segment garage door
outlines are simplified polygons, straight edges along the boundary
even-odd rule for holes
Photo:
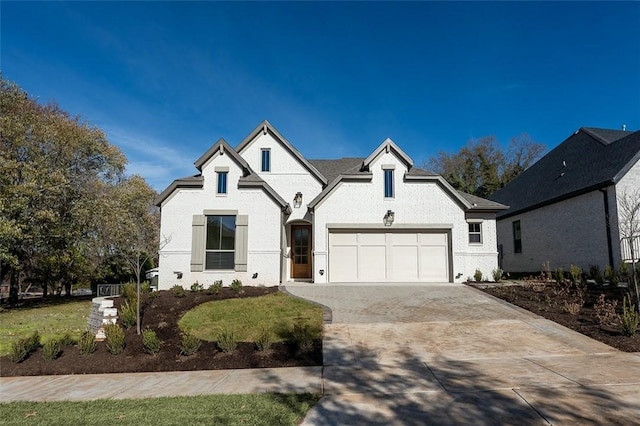
[[[334,282],[410,282],[414,281],[437,282],[449,282],[448,234],[444,232],[406,232],[356,231],[332,231],[329,235],[329,281]]]

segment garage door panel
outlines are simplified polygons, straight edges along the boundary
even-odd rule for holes
[[[386,237],[384,233],[358,233],[357,238],[358,244],[363,245],[378,245],[385,246]]]
[[[357,246],[332,246],[331,251],[330,280],[336,282],[354,282],[358,280],[356,267],[358,260],[358,253]]]
[[[397,282],[408,281],[417,281],[419,278],[419,269],[417,260],[418,258],[418,247],[414,245],[415,246],[394,246],[392,250],[392,280]]]
[[[360,246],[358,256],[358,281],[386,281],[387,277],[386,265],[384,260],[386,256],[386,246]]]
[[[393,233],[395,234],[390,234],[392,239],[392,245],[416,245],[418,241],[418,234],[414,233]]]
[[[351,233],[330,233],[331,244],[336,245],[357,245],[357,234]]]
[[[420,244],[425,245],[447,245],[447,234],[441,233],[421,233],[420,236]]]
[[[421,246],[420,269],[420,274],[422,280],[429,281],[448,281],[448,272],[447,249],[446,247],[431,246]]]

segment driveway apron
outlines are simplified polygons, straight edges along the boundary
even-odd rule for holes
[[[323,343],[324,360],[323,387],[325,397],[308,414],[303,424],[476,424],[640,424],[640,354],[625,353],[462,284],[373,284],[369,285],[338,284],[334,285],[295,284],[285,286],[290,293],[326,306],[332,311],[332,322],[325,325]]]

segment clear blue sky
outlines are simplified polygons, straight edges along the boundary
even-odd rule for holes
[[[1,69],[4,76],[44,102],[51,101],[105,130],[111,142],[121,147],[130,161],[128,171],[143,175],[156,190],[161,190],[176,178],[197,173],[192,163],[221,136],[234,146],[264,119],[268,120],[308,158],[337,158],[343,156],[366,156],[388,136],[398,143],[418,164],[439,151],[455,152],[470,139],[494,134],[505,146],[513,136],[525,133],[552,148],[581,126],[640,130],[640,2],[603,2],[343,3],[83,2],[1,2]]]

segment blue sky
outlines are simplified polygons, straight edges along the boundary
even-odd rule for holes
[[[390,136],[418,164],[439,151],[455,152],[470,139],[494,134],[505,146],[512,137],[525,133],[552,148],[581,126],[619,129],[624,122],[629,130],[640,130],[640,2],[537,2],[307,3],[121,2],[1,2],[1,69],[4,76],[44,102],[51,101],[105,130],[111,142],[121,147],[130,161],[128,172],[141,174],[158,191],[177,178],[197,173],[192,163],[221,136],[234,146],[266,118],[308,158],[338,158],[342,156],[366,156],[385,139]]]

